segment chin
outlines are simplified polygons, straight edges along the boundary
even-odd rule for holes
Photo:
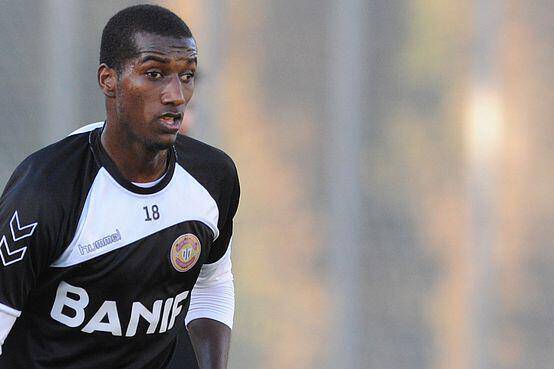
[[[172,135],[172,137],[168,139],[149,142],[146,146],[149,150],[154,151],[163,151],[171,148],[174,144],[176,140],[176,135]]]

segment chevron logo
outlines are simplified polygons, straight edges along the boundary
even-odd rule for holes
[[[10,225],[11,231],[14,242],[16,242],[25,238],[29,237],[33,234],[36,227],[39,223],[34,223],[21,227],[20,223],[17,210],[11,218]]]
[[[7,266],[19,261],[24,257],[27,247],[23,247],[18,249],[10,250],[10,249],[6,241],[6,237],[2,235],[2,239],[0,241],[0,257],[4,266]]]
[[[22,260],[28,247],[13,248],[13,250],[9,247],[6,236],[4,234],[0,240],[0,257],[4,266],[7,266]],[[18,213],[16,210],[10,221],[10,227],[13,240],[16,242],[32,236],[38,223],[33,223],[22,227],[19,218]]]

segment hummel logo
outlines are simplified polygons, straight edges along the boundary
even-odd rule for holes
[[[122,237],[119,229],[116,229],[115,232],[95,241],[92,243],[83,245],[79,244],[78,246],[80,254],[83,255],[90,253],[109,245],[115,242],[122,240]]]
[[[9,246],[5,235],[2,235],[0,242],[0,257],[4,266],[7,266],[19,261],[24,257],[27,247],[15,248],[12,251]],[[21,226],[17,212],[16,210],[10,221],[10,227],[13,240],[15,242],[22,240],[28,237],[32,236],[38,223],[33,223],[25,226]]]

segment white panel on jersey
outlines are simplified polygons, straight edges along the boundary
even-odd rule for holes
[[[199,221],[204,223],[213,231],[215,240],[219,233],[217,226],[219,214],[216,202],[199,182],[181,167],[176,164],[174,174],[169,184],[157,193],[144,195],[131,192],[119,185],[104,168],[100,169],[93,183],[86,200],[74,238],[61,256],[50,266],[57,267],[66,267],[79,264],[112,251],[126,246],[147,236],[184,221]],[[153,219],[153,206],[159,215],[159,219]],[[144,219],[148,217],[152,217],[148,222]],[[144,209],[149,209],[149,216]]]
[[[0,303],[0,356],[2,353],[2,346],[10,331],[15,323],[17,318],[20,316],[21,312]]]
[[[19,317],[21,315],[21,311],[14,309],[6,305],[0,303],[0,312],[2,312],[11,315],[15,317]]]
[[[91,131],[97,128],[99,128],[103,126],[104,124],[103,120],[102,122],[98,122],[90,124],[87,125],[76,130],[69,135],[69,136],[78,134]]]
[[[2,346],[9,333],[16,321],[17,317],[10,315],[0,311],[0,356],[2,353]]]

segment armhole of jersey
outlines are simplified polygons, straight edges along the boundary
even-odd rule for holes
[[[203,265],[199,276],[197,282],[198,285],[202,287],[208,287],[212,285],[216,285],[219,283],[233,280],[232,270],[231,251],[231,241],[230,241],[227,249],[223,256],[216,261],[212,263]]]

